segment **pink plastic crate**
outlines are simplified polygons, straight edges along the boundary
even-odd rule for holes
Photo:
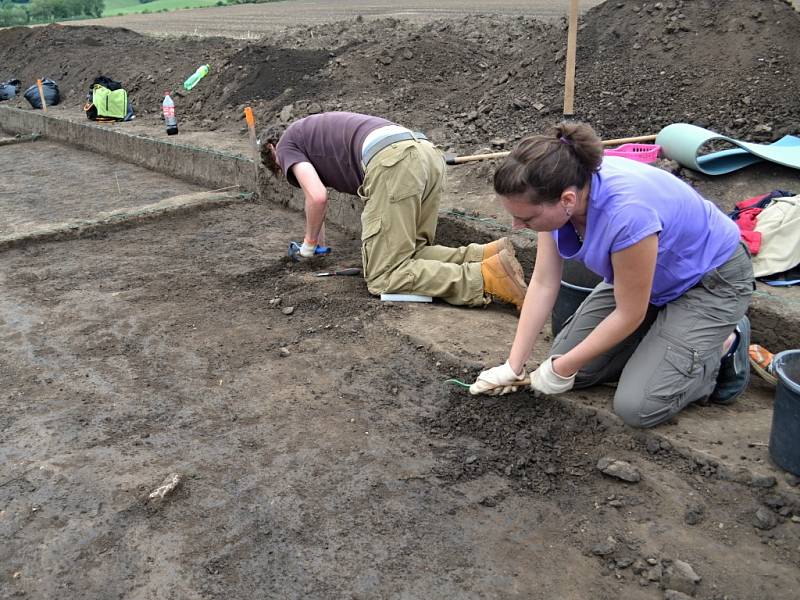
[[[646,163],[651,163],[656,161],[660,155],[661,145],[649,144],[626,143],[614,149],[608,149],[603,152],[607,156],[619,156]]]

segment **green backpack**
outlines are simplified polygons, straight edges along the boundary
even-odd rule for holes
[[[128,99],[126,90],[121,88],[115,90],[111,90],[101,85],[97,84],[93,86],[92,95],[92,103],[86,108],[87,117],[92,120],[124,120],[128,112]]]

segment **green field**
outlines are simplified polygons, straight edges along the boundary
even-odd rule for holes
[[[106,0],[103,16],[110,16],[147,12],[156,12],[162,10],[174,10],[186,8],[195,8],[213,6],[217,5],[219,0],[154,0],[153,2],[141,3],[137,0]]]

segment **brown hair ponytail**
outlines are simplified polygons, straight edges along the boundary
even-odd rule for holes
[[[571,186],[583,188],[593,173],[599,169],[603,155],[602,143],[589,124],[577,122],[561,122],[545,135],[532,135],[524,137],[494,173],[494,191],[501,196],[524,195],[533,203],[551,203],[557,201],[565,189]]]

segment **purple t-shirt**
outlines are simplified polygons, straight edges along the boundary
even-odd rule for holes
[[[340,192],[355,195],[364,178],[361,160],[363,143],[368,134],[378,128],[394,124],[389,121],[378,117],[348,112],[328,112],[306,117],[291,124],[280,138],[276,148],[278,161],[289,182],[296,187],[300,187],[291,170],[292,165],[302,162],[308,162],[313,165],[323,184]]]
[[[570,223],[552,233],[562,258],[578,260],[610,283],[615,282],[610,255],[633,245],[652,234],[658,233],[658,254],[650,300],[655,306],[661,306],[677,298],[696,284],[707,272],[720,266],[731,257],[739,242],[740,234],[735,223],[683,181],[663,170],[622,157],[605,157],[599,171],[592,176],[585,235],[582,245]]]

